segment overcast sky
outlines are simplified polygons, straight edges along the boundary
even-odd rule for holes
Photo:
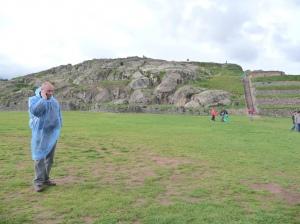
[[[182,61],[186,60],[237,63],[245,69],[282,70],[289,74],[300,74],[300,0],[244,0],[240,1],[228,0],[25,0],[0,0],[0,77],[9,78],[40,71],[63,64],[75,64],[95,58],[113,58],[133,56],[143,56],[160,59]]]

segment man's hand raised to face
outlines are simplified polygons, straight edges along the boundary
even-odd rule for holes
[[[43,99],[47,100],[48,98],[46,92],[43,90],[41,90],[41,95]]]
[[[41,90],[41,95],[43,99],[47,100],[51,98],[54,92],[54,88],[52,84],[48,82],[46,82],[42,85]]]

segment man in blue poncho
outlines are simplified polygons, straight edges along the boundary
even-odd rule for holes
[[[59,137],[62,124],[62,120],[60,108],[58,101],[53,97],[54,90],[54,86],[49,82],[44,82],[42,86],[35,91],[35,96],[30,97],[28,102],[30,119],[29,125],[32,130],[31,148],[32,152],[32,158],[34,161],[35,172],[34,187],[35,191],[39,192],[43,190],[47,186],[52,186],[57,185],[49,178],[51,167],[52,167],[56,143]]]

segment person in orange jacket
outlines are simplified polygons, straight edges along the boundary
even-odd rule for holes
[[[211,113],[211,120],[214,121],[215,121],[215,117],[217,116],[217,112],[213,106],[211,109],[210,115]]]

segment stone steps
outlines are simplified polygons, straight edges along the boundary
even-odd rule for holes
[[[251,81],[249,77],[245,76],[243,79],[243,81],[245,97],[247,108],[250,111],[257,111],[256,107],[255,106],[255,102],[254,104],[251,88],[251,83],[250,83]]]

